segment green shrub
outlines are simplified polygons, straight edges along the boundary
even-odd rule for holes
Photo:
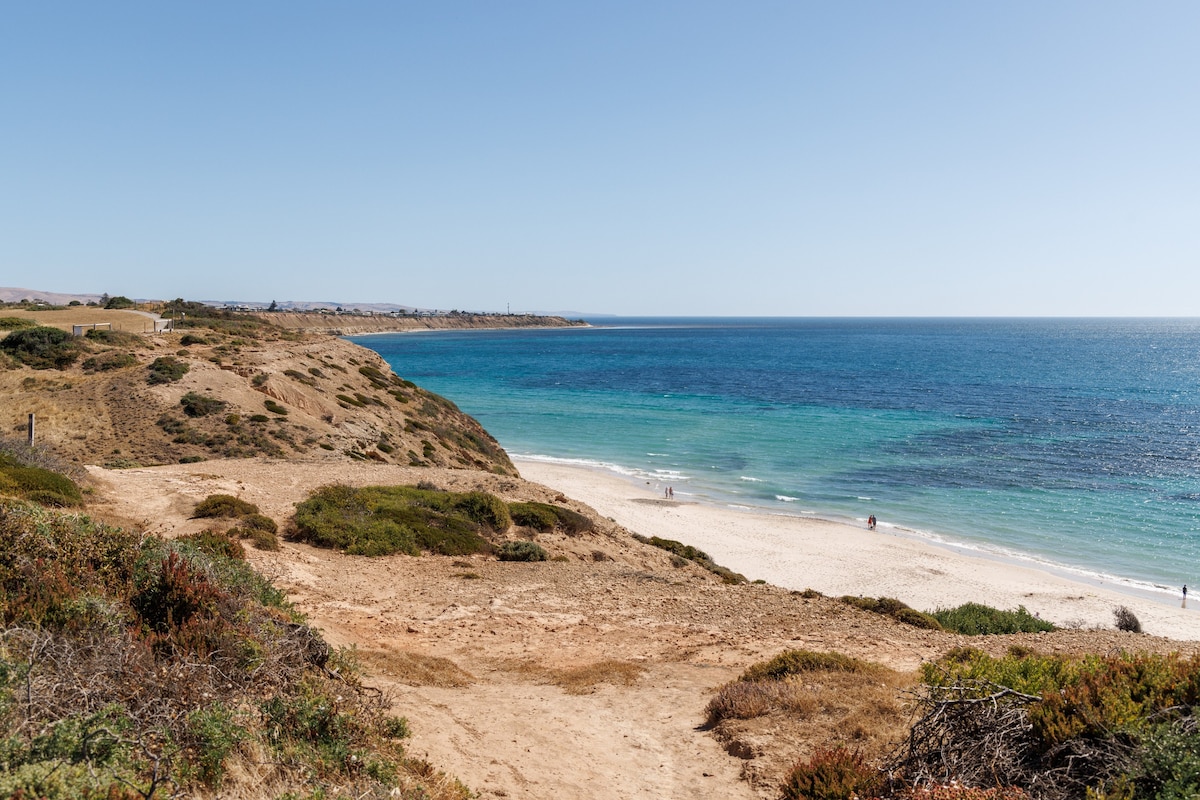
[[[398,486],[356,488],[334,485],[320,488],[296,507],[294,536],[298,540],[359,555],[416,554],[422,550],[443,555],[467,554],[491,549],[481,534],[485,531],[497,532],[496,524],[507,528],[507,508],[497,498],[481,493],[457,493]]]
[[[593,529],[592,521],[584,515],[569,509],[541,502],[516,502],[508,504],[513,523],[543,532],[547,532],[560,527],[569,535],[575,535]]]
[[[122,309],[133,308],[135,304],[129,297],[119,295],[108,298],[103,307],[106,309]]]
[[[236,529],[241,536],[249,539],[252,545],[258,550],[271,551],[276,551],[280,550],[280,543],[277,534],[273,531],[251,528],[241,528]]]
[[[85,371],[92,372],[108,371],[130,367],[139,364],[138,359],[131,353],[119,351],[110,351],[85,359],[81,365]]]
[[[315,380],[307,375],[294,369],[288,369],[283,372],[284,375],[293,379],[302,384],[312,387],[317,385]]]
[[[325,793],[377,797],[395,796],[397,787],[444,780],[423,762],[407,759],[395,737],[405,730],[389,713],[386,697],[366,691],[351,659],[333,651],[289,610],[282,595],[245,563],[216,552],[205,536],[163,541],[25,503],[0,501],[0,625],[4,626],[0,660],[0,797],[101,800],[128,800],[165,794],[183,797],[226,796],[227,762],[243,746],[269,757],[256,760],[254,786],[312,786],[312,797]],[[241,784],[228,793],[240,797],[248,788]]]
[[[194,743],[197,756],[200,781],[212,788],[219,788],[223,777],[225,760],[249,735],[246,729],[238,723],[236,715],[221,703],[217,702],[209,706],[197,709],[187,715],[187,732]]]
[[[189,543],[208,555],[240,560],[245,560],[245,551],[241,544],[229,535],[211,530],[206,530],[201,532],[180,537],[179,541]]]
[[[190,333],[187,333],[182,336],[180,340],[180,344],[185,347],[198,344],[208,344],[208,340],[202,336]]]
[[[862,673],[878,669],[875,665],[835,652],[818,652],[803,650],[787,650],[767,661],[758,663],[748,668],[739,679],[743,681],[781,680],[789,676],[814,671]]]
[[[1200,732],[1194,729],[1195,719],[1191,718],[1182,724],[1160,724],[1153,727],[1139,739],[1137,764],[1128,781],[1134,786],[1134,797],[1156,798],[1160,800],[1182,800],[1200,797]]]
[[[195,506],[192,518],[237,518],[260,513],[256,505],[227,494],[215,494],[207,497]]]
[[[901,623],[924,629],[935,630],[942,630],[941,624],[933,616],[915,610],[895,598],[882,597],[878,598],[862,597],[847,595],[840,598],[842,602],[870,612],[890,617]]]
[[[1030,614],[1022,605],[1015,610],[1004,611],[978,603],[966,603],[955,608],[934,610],[931,614],[946,630],[967,635],[983,635],[1006,634],[1025,632],[1046,632],[1054,630],[1055,626]]]
[[[515,502],[508,504],[512,520],[516,525],[533,528],[538,531],[545,532],[551,531],[557,526],[558,518],[550,504],[531,502]]]
[[[0,330],[12,330],[35,327],[37,323],[29,319],[16,317],[0,317]]]
[[[783,800],[849,800],[860,797],[873,797],[880,784],[880,777],[877,771],[867,765],[861,753],[840,747],[830,748],[821,748],[809,759],[794,765],[784,784],[782,796]]]
[[[36,326],[14,330],[0,341],[0,348],[21,363],[36,369],[65,369],[77,360],[83,349],[81,342],[67,332],[52,327]]]
[[[499,548],[498,556],[501,561],[532,562],[546,561],[548,557],[546,552],[540,545],[531,541],[522,540],[506,542]]]
[[[90,340],[102,344],[113,346],[141,348],[145,346],[146,342],[144,338],[138,334],[119,330],[97,328],[86,331],[84,337]]]
[[[272,399],[268,399],[264,401],[264,405],[267,410],[275,414],[283,416],[289,413],[287,409]]]
[[[79,505],[82,501],[82,493],[78,485],[69,477],[43,467],[28,465],[14,452],[0,452],[0,493],[18,497],[52,507],[66,507]]]
[[[181,379],[189,371],[189,365],[171,356],[163,356],[155,359],[148,367],[147,384],[154,385],[172,383]]]
[[[453,502],[453,508],[464,514],[469,518],[498,532],[502,532],[508,529],[512,523],[507,504],[493,495],[483,492],[470,492],[456,496]]]
[[[240,516],[239,526],[254,530],[262,531],[273,534],[278,532],[278,527],[276,523],[273,519],[255,511]]]
[[[194,418],[222,412],[228,404],[224,401],[194,392],[188,392],[181,398],[180,403],[186,415]]]

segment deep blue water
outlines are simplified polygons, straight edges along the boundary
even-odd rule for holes
[[[398,374],[449,398],[478,419],[512,455],[576,460],[673,486],[678,497],[859,521],[873,512],[883,526],[903,527],[932,537],[1148,585],[1176,587],[1196,579],[1200,554],[1200,320],[646,319],[596,321],[590,329],[438,332],[359,337],[354,341],[380,352]]]

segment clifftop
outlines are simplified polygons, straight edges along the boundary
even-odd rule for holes
[[[207,320],[187,320],[197,326],[151,336],[106,330],[69,342],[82,350],[65,369],[32,369],[0,353],[0,423],[9,434],[24,432],[28,413],[36,413],[38,442],[76,463],[130,467],[204,460],[213,458],[260,456],[331,460],[369,460],[382,463],[476,469],[503,474],[517,474],[506,454],[484,428],[449,401],[395,375],[379,355],[338,338],[292,332],[242,315]]]

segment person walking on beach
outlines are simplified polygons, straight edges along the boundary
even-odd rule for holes
[[[876,530],[876,518],[873,514],[868,517],[868,530]]]
[[[1188,590],[1186,584],[1182,588],[1182,603],[1181,607],[1186,609],[1186,603]]]

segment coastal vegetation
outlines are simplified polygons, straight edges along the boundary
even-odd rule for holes
[[[147,384],[154,385],[172,383],[180,380],[190,369],[189,365],[172,356],[161,356],[153,360],[148,367]]]
[[[913,609],[903,602],[894,598],[884,597],[875,598],[846,595],[840,598],[842,602],[868,612],[879,614],[890,617],[901,623],[919,628],[934,630],[942,630],[942,625],[934,616]]]
[[[524,540],[506,542],[498,548],[497,554],[500,561],[529,562],[539,562],[547,560],[549,554],[536,542]]]
[[[459,493],[403,486],[355,488],[343,485],[329,485],[319,489],[297,506],[290,538],[356,555],[418,554],[428,552],[446,555],[461,555],[494,550],[488,537],[504,532],[512,522],[505,503],[493,496],[480,492]]]
[[[946,630],[967,635],[993,635],[1002,634],[1047,632],[1055,630],[1054,625],[1031,614],[1022,606],[1014,610],[1001,610],[978,603],[967,603],[957,607],[932,611],[930,615]]]
[[[278,527],[274,520],[260,513],[258,506],[230,495],[214,493],[197,504],[193,512],[193,518],[234,519],[234,526],[227,530],[224,535],[231,539],[249,539],[256,548],[262,550],[279,550],[279,543],[277,535]]]
[[[514,502],[509,504],[509,510],[513,523],[520,526],[528,527],[540,532],[548,532],[559,528],[569,535],[578,535],[593,529],[592,520],[586,516],[563,506],[537,502]]]
[[[119,799],[209,795],[248,780],[270,796],[314,797],[345,790],[354,796],[466,798],[466,789],[403,751],[407,722],[389,714],[390,699],[363,686],[352,652],[332,650],[285,601],[283,595],[246,564],[236,543],[211,531],[169,542],[19,500],[0,500],[0,650],[0,797]]]
[[[541,545],[526,539],[500,543],[498,539],[515,525],[543,533],[558,530],[572,537],[592,529],[593,523],[587,516],[561,506],[535,502],[506,502],[484,491],[452,492],[429,486],[371,486],[358,488],[341,485],[330,485],[319,488],[297,506],[289,538],[358,555],[419,554],[423,552],[448,555],[495,552],[501,561],[547,561],[548,555]]]
[[[66,468],[57,458],[43,450],[8,440],[0,439],[0,496],[15,497],[53,507],[70,507],[79,505],[83,499],[81,487],[65,473]]]
[[[1200,721],[1195,712],[1200,703],[1200,657],[1123,653],[1079,657],[1021,653],[997,658],[963,647],[922,668],[925,691],[920,697],[919,718],[889,769],[908,785],[954,780],[963,785],[981,787],[1009,786],[1023,789],[1032,796],[1052,800],[1085,797],[1108,800],[1120,798],[1182,798],[1200,795]]]
[[[51,369],[64,370],[76,361],[83,351],[82,343],[68,332],[53,327],[43,326],[17,328],[9,333],[0,341],[0,348],[20,363],[38,370]]]

